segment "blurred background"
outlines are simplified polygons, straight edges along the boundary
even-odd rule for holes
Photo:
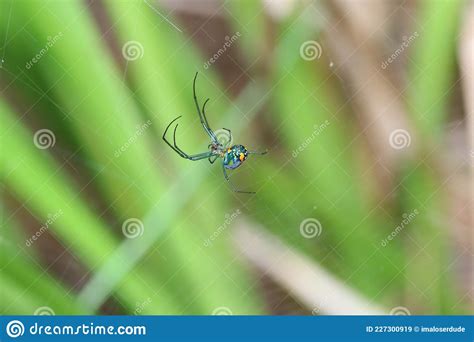
[[[0,309],[3,314],[174,314],[259,314],[294,315],[374,314],[460,314],[473,313],[473,222],[472,215],[473,167],[474,15],[472,2],[456,0],[417,0],[393,1],[359,0],[309,1],[283,0],[164,0],[0,1],[0,90],[2,208]],[[162,133],[170,121],[181,114],[176,141],[189,155],[207,151],[210,140],[200,124],[192,94],[194,72],[199,72],[196,90],[201,105],[210,97],[206,110],[210,126],[222,137],[224,127],[233,130],[233,144],[242,144],[251,150],[269,150],[266,156],[251,155],[239,169],[231,172],[232,181],[239,189],[256,191],[255,195],[234,193],[223,177],[221,162],[183,160],[162,141]]]

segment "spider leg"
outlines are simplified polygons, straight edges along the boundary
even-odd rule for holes
[[[195,87],[197,77],[198,73],[196,72],[193,82],[193,94],[194,100],[199,117],[204,129],[208,135],[209,135],[212,140],[212,141],[217,143],[217,138],[214,133],[209,126],[207,119],[203,113],[202,113],[197,99]],[[205,104],[206,104],[208,100],[205,101],[203,108],[203,112],[204,110]]]
[[[202,109],[202,116],[204,120],[205,125],[209,128],[209,131],[210,129],[212,133],[213,132],[210,128],[205,112],[205,109],[206,105],[210,99],[211,98],[207,98],[204,103]]]
[[[162,137],[163,139],[167,144],[169,146],[179,155],[183,158],[195,161],[196,160],[204,159],[209,157],[213,154],[210,151],[194,155],[189,155],[183,151],[177,146],[176,141],[176,131],[178,124],[175,126],[174,131],[174,135],[173,144],[172,144],[167,140],[166,135],[169,128],[173,123],[181,117],[182,116],[179,116],[170,122],[170,123],[166,128],[164,132]]]
[[[180,156],[184,158],[188,158],[187,152],[186,154],[182,149],[181,149],[177,146],[176,139],[176,133],[178,125],[177,123],[176,125],[173,132],[173,148]]]
[[[209,157],[209,162],[212,164],[217,160],[219,156],[218,155],[214,155]]]
[[[268,150],[264,150],[266,151],[248,151],[248,154],[251,154],[264,155],[268,153]]]
[[[162,138],[167,144],[168,145],[177,153],[182,157],[184,157],[182,152],[179,150],[178,150],[167,140],[166,135],[169,128],[173,123],[181,117],[182,116],[178,116],[178,117],[171,121],[166,128],[163,134]]]
[[[234,192],[238,193],[255,194],[255,192],[248,191],[244,191],[236,189],[230,180],[229,176],[228,175],[225,166],[224,168],[224,164],[222,164],[223,169],[223,173],[226,180],[229,184]]]
[[[188,159],[194,161],[203,159],[208,158],[212,156],[212,152],[210,151],[197,154],[193,155],[189,155],[177,146],[176,139],[176,133],[178,125],[177,123],[176,125],[173,134],[173,144],[175,149],[183,158]]]
[[[221,128],[226,131],[227,131],[229,135],[229,139],[224,146],[225,146],[229,145],[232,141],[232,135],[231,130],[226,128]]]

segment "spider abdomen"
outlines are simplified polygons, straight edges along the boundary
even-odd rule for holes
[[[241,165],[246,158],[248,154],[248,152],[246,148],[242,145],[234,145],[226,150],[223,161],[224,167],[227,169],[235,169]]]

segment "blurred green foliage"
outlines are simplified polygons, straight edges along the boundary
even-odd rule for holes
[[[298,56],[301,43],[319,36],[307,23],[301,7],[278,25],[273,42],[267,42],[265,17],[257,1],[230,5],[232,30],[242,33],[241,53],[251,61],[274,45],[273,64],[265,78],[260,76],[232,100],[214,69],[201,70],[205,57],[190,38],[157,15],[158,5],[134,1],[107,1],[100,3],[114,36],[102,30],[84,1],[1,1],[0,36],[5,41],[0,52],[5,62],[0,72],[5,95],[0,98],[2,187],[10,205],[3,202],[0,309],[3,314],[31,314],[40,306],[50,306],[57,314],[100,313],[102,305],[111,297],[123,313],[160,314],[209,314],[218,307],[231,307],[234,314],[262,314],[266,312],[254,275],[235,254],[227,231],[208,248],[202,242],[237,208],[328,269],[369,298],[388,307],[411,303],[403,294],[413,293],[412,284],[427,290],[426,297],[414,301],[428,313],[462,313],[456,288],[449,282],[453,275],[445,270],[451,261],[450,244],[432,217],[447,200],[442,193],[433,194],[440,181],[429,169],[409,160],[397,170],[401,185],[391,216],[373,205],[356,158],[356,146],[352,144],[358,129],[347,120],[348,114],[338,109],[347,101],[328,76],[327,67],[308,62]],[[424,2],[417,14],[424,29],[419,44],[414,44],[410,109],[416,128],[428,144],[440,142],[454,75],[454,41],[449,38],[456,35],[462,1]],[[198,83],[198,97],[214,96],[208,107],[213,128],[230,127],[236,140],[257,148],[271,142],[269,157],[251,160],[236,178],[247,187],[259,189],[255,197],[234,196],[223,181],[220,167],[179,159],[160,139],[166,123],[183,113],[177,136],[184,150],[194,153],[205,151],[208,141],[200,128],[191,95],[193,72],[201,71]],[[47,230],[87,272],[90,283],[80,290],[63,281],[39,259],[34,247],[25,247],[24,240],[38,229],[26,229],[10,206],[18,202],[40,225],[52,213],[62,210],[62,215]],[[399,223],[391,218],[420,207],[418,223],[406,228],[423,247],[428,239],[428,259],[405,248],[403,239],[396,239],[381,250],[380,242]],[[305,217],[318,217],[325,231],[317,240],[302,238],[297,227]],[[131,218],[139,218],[145,225],[142,237],[131,240],[122,237],[122,223]],[[56,146],[42,150],[33,145],[34,132],[45,127],[55,133]],[[123,58],[121,48],[129,42],[139,42],[143,51],[140,59],[130,61]],[[296,159],[290,154],[325,121],[328,125]],[[45,47],[45,42],[59,34],[60,38],[29,69],[24,66]],[[80,167],[80,176],[66,166],[71,160]],[[151,126],[137,136],[137,128],[150,120]],[[138,137],[116,156],[120,148],[133,137]],[[438,39],[451,42],[439,49]],[[426,112],[436,112],[426,120]]]

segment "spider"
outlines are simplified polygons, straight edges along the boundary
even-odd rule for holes
[[[231,186],[234,192],[241,193],[253,194],[256,192],[250,191],[242,191],[235,188],[230,181],[227,170],[233,170],[239,167],[246,159],[250,154],[265,155],[268,151],[259,152],[255,151],[249,151],[242,145],[235,145],[228,147],[228,146],[232,140],[232,134],[229,129],[223,128],[224,131],[228,133],[228,140],[224,143],[219,141],[215,133],[210,127],[205,114],[205,107],[209,100],[209,98],[205,101],[201,110],[197,99],[195,86],[198,73],[196,72],[193,82],[193,96],[199,118],[204,129],[211,139],[211,143],[208,145],[209,151],[192,155],[188,154],[176,145],[176,133],[178,124],[174,127],[173,138],[173,144],[168,141],[166,137],[167,132],[174,122],[181,118],[180,115],[169,123],[164,132],[162,138],[177,154],[183,158],[193,161],[201,160],[207,158],[212,165],[218,158],[222,158],[222,166],[224,177]]]

